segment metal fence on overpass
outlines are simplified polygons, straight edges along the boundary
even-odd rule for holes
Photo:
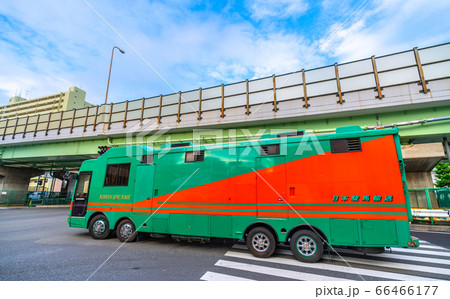
[[[388,110],[395,106],[402,110],[408,104],[422,104],[431,103],[435,106],[448,105],[450,77],[450,43],[442,45],[419,49],[415,48],[409,51],[314,69],[225,85],[135,100],[68,111],[1,120],[0,124],[1,144],[8,145],[22,142],[45,141],[51,139],[93,137],[106,134],[110,135],[145,130],[144,121],[150,119],[156,126],[146,130],[154,130],[164,126],[172,128],[185,128],[278,119],[307,118],[316,115],[344,113],[360,110],[381,109]]]

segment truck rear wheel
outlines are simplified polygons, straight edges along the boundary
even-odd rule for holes
[[[274,252],[276,247],[276,241],[274,235],[267,229],[263,227],[256,227],[251,230],[248,235],[246,239],[246,244],[249,250],[254,256],[262,258],[266,258],[271,256]]]
[[[290,241],[290,248],[294,256],[299,260],[303,262],[312,263],[316,262],[322,258],[323,252],[323,245],[322,238],[312,231],[308,230],[300,230],[293,235]]]
[[[130,220],[126,219],[121,221],[117,227],[116,232],[117,238],[122,242],[133,242],[136,238],[137,234],[134,223]]]
[[[89,232],[93,239],[105,239],[109,236],[110,232],[109,226],[109,222],[106,216],[102,215],[97,215],[90,221],[89,226]]]

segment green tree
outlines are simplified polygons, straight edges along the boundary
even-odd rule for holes
[[[436,181],[434,185],[438,188],[450,187],[450,170],[449,163],[441,162],[436,165],[435,175],[436,179]]]

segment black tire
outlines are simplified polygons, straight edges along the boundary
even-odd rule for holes
[[[307,230],[300,230],[294,234],[291,238],[290,243],[290,248],[294,256],[299,260],[303,262],[312,263],[316,262],[322,258],[323,252],[323,241],[321,237],[313,231]]]
[[[263,227],[256,227],[251,230],[247,236],[246,240],[246,244],[250,252],[256,257],[265,258],[270,257],[274,253],[276,246],[276,240],[273,234],[267,229]]]
[[[126,219],[121,221],[117,227],[116,231],[116,235],[118,239],[122,242],[133,242],[136,238],[137,234],[134,223],[130,220]]]
[[[97,215],[90,221],[88,229],[89,229],[89,233],[93,239],[105,239],[110,235],[109,222],[106,216],[102,215]]]

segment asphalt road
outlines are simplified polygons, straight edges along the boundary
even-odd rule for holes
[[[440,244],[438,245],[446,248],[450,250],[450,233],[448,232],[428,232],[413,230],[411,230],[411,235],[415,236],[416,237],[420,239],[418,240],[425,240],[431,243],[436,244]]]
[[[286,246],[279,246],[273,257],[266,259],[258,259],[253,257],[242,243],[222,239],[204,244],[193,242],[176,242],[170,238],[162,239],[148,238],[134,243],[121,243],[115,238],[104,240],[93,240],[86,229],[69,228],[67,222],[68,208],[18,208],[16,209],[0,209],[0,281],[13,280],[31,280],[35,281],[60,280],[157,281],[240,280],[337,280],[341,279],[358,280],[426,280],[431,279],[450,280],[450,233],[411,232],[421,240],[421,248],[395,248],[381,255],[366,255],[357,252],[340,249],[340,256],[325,253],[321,262],[314,264],[307,264],[297,261]]]
[[[185,281],[193,280],[198,281],[207,270],[231,247],[234,242],[230,240],[219,240],[206,244],[182,242],[177,242],[169,238],[165,239],[155,239],[149,238],[139,242],[127,243],[123,244],[115,238],[104,240],[95,240],[90,237],[86,229],[70,228],[67,223],[68,208],[42,208],[26,209],[0,209],[0,280],[87,280],[120,280]],[[96,272],[97,268],[104,262],[106,263]]]

